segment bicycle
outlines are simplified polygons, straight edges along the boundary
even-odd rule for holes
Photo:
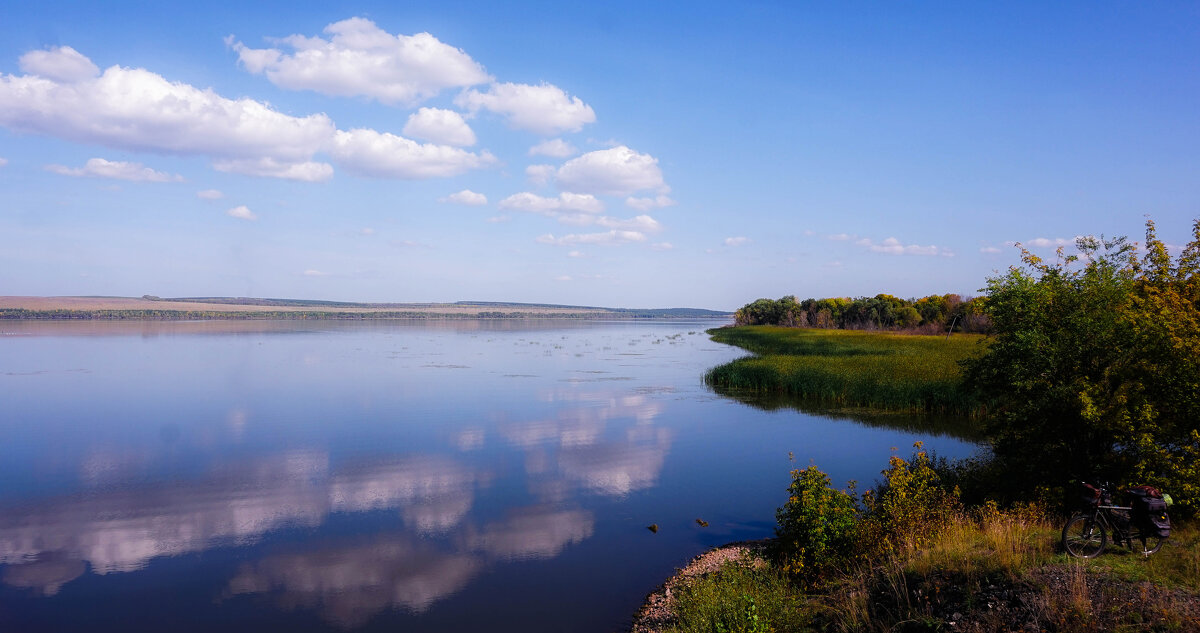
[[[1069,518],[1062,531],[1062,544],[1065,551],[1071,556],[1083,558],[1094,558],[1103,552],[1108,542],[1108,534],[1112,533],[1114,542],[1125,546],[1135,551],[1134,542],[1140,542],[1142,557],[1147,557],[1159,551],[1168,537],[1163,532],[1169,533],[1169,522],[1163,509],[1156,525],[1151,521],[1134,519],[1132,506],[1113,506],[1111,493],[1103,483],[1099,488],[1084,483],[1084,496],[1082,500],[1089,507],[1084,511],[1076,512]]]

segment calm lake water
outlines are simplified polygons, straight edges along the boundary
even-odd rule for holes
[[[815,462],[841,486],[847,479],[873,483],[895,446],[903,456],[918,439],[945,456],[969,455],[974,447],[959,440],[790,411],[763,411],[713,393],[701,383],[705,369],[745,354],[707,339],[704,322],[117,322],[0,322],[0,631],[440,631],[622,631],[647,593],[697,553],[724,542],[769,537],[793,467]]]

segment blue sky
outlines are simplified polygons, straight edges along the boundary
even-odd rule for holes
[[[1016,241],[1046,256],[1081,233],[1141,237],[1147,213],[1168,245],[1184,244],[1200,208],[1200,5],[1193,3],[589,3],[241,3],[38,3],[7,4],[0,24],[0,295],[253,296],[404,302],[486,300],[638,307],[682,306],[732,309],[758,297],[975,294],[989,276],[1017,262]]]

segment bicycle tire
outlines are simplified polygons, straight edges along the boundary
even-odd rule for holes
[[[1107,534],[1102,523],[1095,520],[1091,514],[1075,514],[1068,521],[1062,530],[1062,546],[1069,555],[1080,558],[1093,558],[1099,555],[1104,549],[1107,543]]]
[[[1161,548],[1163,544],[1167,539],[1166,537],[1152,536],[1143,536],[1138,539],[1142,544],[1142,552],[1143,556],[1148,556],[1158,552]]]

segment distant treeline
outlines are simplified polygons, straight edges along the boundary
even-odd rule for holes
[[[631,319],[697,318],[696,314],[687,311],[675,312],[668,310],[632,310],[616,312],[584,312],[574,313],[521,311],[517,312],[485,311],[474,313],[443,313],[420,311],[375,311],[357,312],[335,311],[251,311],[163,310],[72,310],[68,309],[32,310],[17,308],[0,308],[0,319],[63,320],[172,320],[179,321],[202,320],[370,320],[403,319],[438,320],[505,319],[605,319],[610,320]]]
[[[759,299],[735,311],[735,324],[740,325],[772,325],[807,328],[870,330],[897,330],[932,333],[949,330],[982,333],[988,331],[991,323],[982,310],[982,298],[965,298],[955,294],[933,295],[913,300],[902,299],[888,294],[879,294],[873,297],[808,299],[799,302],[795,296],[789,295],[777,300]]]

